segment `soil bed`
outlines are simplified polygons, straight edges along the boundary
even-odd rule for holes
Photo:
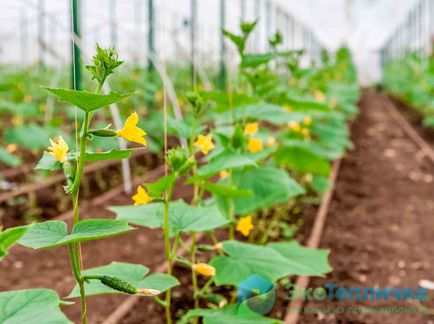
[[[433,280],[434,248],[432,241],[434,230],[434,219],[433,174],[434,168],[394,121],[381,104],[381,94],[368,90],[363,96],[360,115],[354,124],[352,138],[356,148],[344,160],[340,171],[321,246],[331,249],[330,261],[334,271],[325,278],[316,278],[311,281],[311,288],[322,287],[326,284],[333,284],[347,288],[417,288],[419,280],[424,279]],[[395,314],[389,313],[357,314],[346,312],[342,315],[324,312],[315,314],[302,313],[300,323],[414,323],[431,323],[433,317],[418,312],[414,314],[403,313]],[[342,300],[309,301],[305,306],[313,308],[326,307],[330,309],[337,307],[415,307],[414,302],[401,300],[401,302],[390,296],[389,300],[368,301]],[[430,291],[428,298],[434,301],[434,294]],[[427,301],[424,305],[434,307],[434,303]]]

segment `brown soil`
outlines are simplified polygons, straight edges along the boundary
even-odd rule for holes
[[[344,287],[417,288],[420,279],[434,280],[433,270],[434,264],[434,246],[432,242],[434,231],[433,167],[423,156],[383,108],[379,99],[380,94],[369,91],[364,96],[361,105],[361,113],[353,127],[353,139],[356,148],[343,161],[323,238],[322,247],[331,249],[330,261],[334,271],[325,278],[317,278],[311,281],[311,288],[320,287],[327,283]],[[300,323],[431,323],[434,318],[419,312],[415,314],[352,314],[347,312],[343,314],[328,314],[324,312],[315,314],[302,314]],[[342,306],[389,307],[393,306],[412,307],[416,305],[410,301],[397,301],[392,297],[387,301],[310,301],[304,306],[311,307],[337,307]],[[429,306],[434,307],[433,302],[423,302]],[[433,292],[427,295],[434,300]]]
[[[429,217],[434,208],[432,176],[433,167],[419,154],[417,149],[387,114],[378,101],[378,94],[367,92],[362,101],[362,111],[353,128],[353,138],[356,148],[344,161],[338,181],[335,195],[328,218],[322,246],[332,250],[330,261],[335,271],[326,278],[313,280],[311,286],[316,287],[328,283],[334,283],[344,287],[416,287],[420,279],[434,280],[432,273],[434,248],[430,242],[433,232],[434,219]],[[68,255],[65,247],[34,251],[17,246],[12,249],[10,255],[0,265],[0,290],[46,287],[56,289],[62,297],[67,295],[74,284],[74,280],[70,272]],[[113,238],[83,244],[84,267],[88,268],[106,264],[112,261],[119,261],[144,264],[154,271],[164,260],[162,231],[141,229]],[[352,315],[304,314],[300,323],[428,323],[429,317],[420,314],[412,315]],[[88,311],[89,323],[101,323],[128,296],[108,295],[88,298]],[[164,314],[155,303],[146,298],[142,298],[121,323],[164,323]],[[190,273],[176,266],[175,273],[183,284],[173,291],[175,308],[185,308],[190,302]],[[82,216],[87,218],[114,217],[105,206],[131,204],[131,197],[120,195],[114,199],[89,208]],[[305,224],[297,237],[303,242],[308,236],[316,210],[315,206],[309,206],[302,211]],[[279,300],[272,315],[278,317],[283,316],[286,291],[278,290]],[[78,324],[80,316],[80,305],[76,304],[63,309],[70,319]],[[343,302],[311,303],[307,306],[341,306]],[[382,302],[383,306],[399,305],[412,306],[408,302]],[[178,197],[190,197],[190,192],[184,189],[176,191]],[[366,302],[364,306],[379,306],[376,302]],[[355,306],[361,305],[353,301],[350,305]]]

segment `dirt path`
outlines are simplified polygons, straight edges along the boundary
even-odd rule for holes
[[[310,283],[312,288],[319,287],[325,284],[335,284],[341,287],[417,288],[420,279],[428,279],[434,281],[434,184],[433,179],[434,169],[414,145],[394,122],[382,106],[378,94],[372,91],[366,91],[361,103],[361,113],[353,127],[353,140],[356,147],[343,161],[321,246],[331,249],[330,261],[334,270],[327,278],[315,279]],[[299,323],[434,323],[434,316],[425,315],[419,312],[415,314],[378,314],[352,314],[347,312],[343,314],[328,314],[324,312],[319,314],[303,314]],[[389,307],[393,306],[412,307],[416,305],[410,301],[398,301],[392,297],[388,300],[376,301],[310,301],[304,306],[311,307],[337,307],[342,306]],[[434,301],[434,293],[430,292],[427,297]],[[423,302],[434,308],[434,302]]]

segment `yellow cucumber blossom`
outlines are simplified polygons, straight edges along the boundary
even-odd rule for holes
[[[310,138],[310,130],[307,128],[302,128],[301,133],[305,138]]]
[[[138,186],[137,188],[137,192],[132,198],[134,202],[134,206],[140,205],[144,205],[148,204],[151,200],[151,198],[146,191],[142,186]]]
[[[123,128],[117,131],[117,136],[125,139],[129,141],[144,145],[145,147],[147,144],[147,142],[144,137],[147,133],[145,131],[137,127],[137,124],[139,119],[138,115],[135,111],[126,120]]]
[[[199,263],[197,264],[193,264],[192,267],[193,271],[194,271],[204,276],[211,277],[211,276],[215,276],[216,272],[216,269],[213,267],[205,263]]]
[[[311,125],[313,121],[311,117],[307,116],[309,117],[305,117],[303,121],[303,123],[305,126],[309,126]]]
[[[223,249],[223,243],[221,242],[219,242],[214,245],[214,249],[217,251],[222,251]]]
[[[229,175],[228,171],[224,170],[220,171],[219,175],[221,180],[226,179]]]
[[[325,97],[324,93],[318,90],[317,89],[314,93],[314,96],[317,101],[324,102],[325,98]]]
[[[242,217],[237,224],[236,229],[238,231],[244,236],[247,237],[250,233],[254,226],[252,222],[252,217],[251,215],[247,215],[249,216]]]
[[[50,154],[57,160],[62,163],[64,163],[67,159],[67,154],[69,149],[68,145],[60,135],[58,139],[57,143],[50,139],[51,146],[49,148],[48,146],[49,154]]]
[[[204,155],[206,155],[215,148],[212,140],[212,135],[210,134],[207,135],[198,135],[196,142],[194,144],[195,147],[199,148]]]
[[[244,129],[244,134],[250,136],[254,136],[258,131],[258,122],[255,122],[251,123],[247,123]]]
[[[248,147],[249,152],[254,153],[255,153],[259,152],[263,150],[263,143],[261,139],[249,138],[248,144],[247,149]]]
[[[296,132],[300,132],[301,131],[301,127],[299,123],[294,121],[290,121],[288,122],[288,126],[292,131]]]
[[[8,144],[6,147],[7,152],[12,153],[16,152],[18,148],[17,144],[11,143],[12,144]]]
[[[275,137],[271,136],[269,138],[268,136],[267,142],[267,146],[270,147],[274,146],[276,144],[276,140]]]

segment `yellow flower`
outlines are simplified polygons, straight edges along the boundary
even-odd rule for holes
[[[249,138],[248,146],[248,150],[252,153],[256,153],[262,151],[263,149],[263,144],[261,139]]]
[[[293,121],[289,121],[288,123],[288,127],[293,131],[296,132],[300,132],[301,128],[300,124],[297,122]]]
[[[214,149],[214,145],[212,141],[212,136],[213,135],[209,134],[205,136],[201,135],[199,135],[195,143],[194,144],[195,147],[199,148],[204,155],[207,155],[210,151]]]
[[[247,123],[244,129],[244,133],[245,135],[254,136],[258,131],[258,122],[255,122],[251,123]]]
[[[222,252],[223,247],[223,243],[221,242],[219,242],[215,244],[214,247],[215,250],[220,252],[221,250]]]
[[[276,139],[272,136],[270,136],[267,140],[267,146],[270,147],[274,146],[276,143]]]
[[[203,275],[204,276],[209,276],[207,277],[215,276],[216,272],[216,269],[213,267],[205,263],[197,263],[199,264],[194,264],[192,265],[192,269],[196,272]]]
[[[144,205],[148,204],[151,200],[150,196],[148,194],[145,189],[141,186],[138,186],[137,188],[137,192],[132,198],[134,202],[134,206],[140,205]]]
[[[11,121],[14,127],[15,126],[19,126],[23,124],[23,122],[24,122],[22,117],[18,115],[14,115],[16,116],[13,116]]]
[[[14,153],[17,149],[18,148],[17,144],[11,143],[12,144],[8,144],[6,147],[6,151],[10,153]]]
[[[310,138],[310,130],[306,128],[302,128],[301,133],[305,138]]]
[[[144,145],[145,147],[147,144],[147,142],[144,137],[147,133],[145,131],[137,127],[138,119],[139,119],[138,114],[134,111],[127,119],[122,129],[117,131],[117,136],[121,137],[129,141]]]
[[[314,93],[314,96],[317,101],[324,102],[325,98],[325,97],[324,93],[318,90],[317,89]]]
[[[240,232],[246,237],[248,236],[251,231],[254,227],[253,223],[252,222],[252,217],[251,215],[247,215],[249,216],[242,217],[237,224],[236,229],[236,230]]]
[[[309,126],[311,125],[313,121],[311,117],[305,117],[303,121],[303,123],[305,126]]]
[[[229,173],[225,170],[221,170],[223,171],[220,171],[219,175],[221,180],[226,179],[229,175]]]
[[[64,163],[67,159],[67,154],[69,149],[68,145],[61,136],[58,137],[58,141],[57,143],[50,139],[51,146],[49,148],[48,146],[49,154],[51,154],[57,160],[62,163]]]

